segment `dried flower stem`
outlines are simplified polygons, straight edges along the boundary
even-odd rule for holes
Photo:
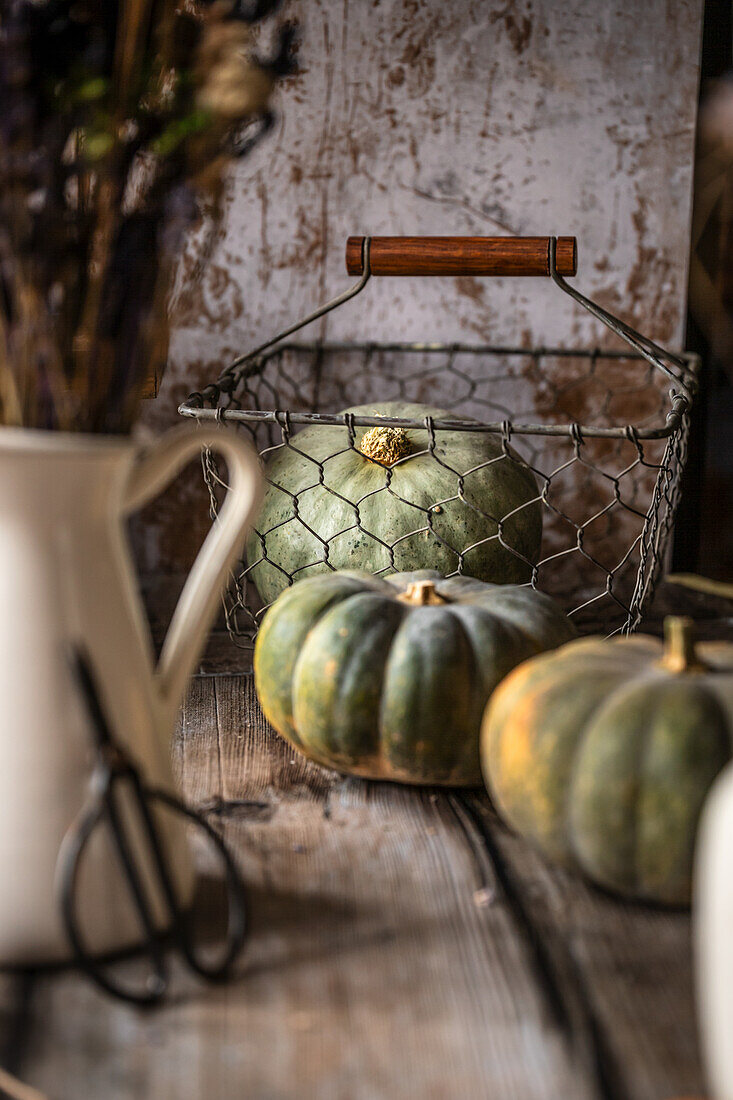
[[[0,283],[0,422],[90,431],[127,431],[136,414],[150,355],[164,355],[168,340],[167,297],[183,235],[198,215],[198,200],[203,197],[217,220],[221,212],[222,181],[233,156],[250,148],[239,132],[261,117],[264,131],[270,118],[268,101],[276,76],[289,71],[290,29],[283,29],[279,51],[271,62],[261,62],[251,55],[249,21],[241,0],[110,0],[102,5],[93,0],[0,0]],[[273,13],[276,4],[259,1],[256,18]]]

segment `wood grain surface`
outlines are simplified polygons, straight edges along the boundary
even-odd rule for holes
[[[198,677],[192,684],[175,744],[175,760],[185,795],[220,823],[249,884],[253,927],[236,979],[223,987],[203,987],[184,974],[176,974],[176,996],[170,1005],[149,1015],[106,1000],[78,976],[29,976],[0,988],[5,1040],[3,1064],[57,1100],[81,1097],[231,1100],[231,1096],[268,1100],[401,1100],[487,1097],[491,1100],[652,1100],[701,1091],[690,977],[688,916],[620,903],[549,867],[497,822],[485,796],[348,780],[303,760],[270,730],[259,711],[250,675],[220,675]]]
[[[550,237],[419,237],[371,237],[370,242],[370,274],[378,276],[550,276]],[[557,237],[555,268],[562,276],[575,276],[577,269],[577,242],[575,237]],[[361,275],[364,269],[363,256],[364,237],[349,236],[346,246],[346,268],[349,275]]]

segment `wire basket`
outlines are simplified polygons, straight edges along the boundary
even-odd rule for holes
[[[523,563],[527,583],[556,597],[581,631],[630,632],[637,627],[650,600],[668,547],[686,458],[689,417],[699,365],[696,356],[670,354],[580,294],[563,278],[576,272],[575,238],[348,238],[347,269],[361,277],[356,284],[300,322],[230,365],[215,382],[189,397],[179,410],[183,416],[228,422],[249,433],[267,467],[285,448],[304,456],[311,474],[297,491],[278,485],[290,498],[290,515],[250,538],[249,557],[236,568],[224,606],[227,627],[235,644],[251,647],[265,607],[251,576],[266,568],[285,585],[311,573],[339,567],[338,540],[360,534],[377,550],[376,574],[407,567],[402,559],[417,538],[433,538],[445,574],[472,574],[472,559],[492,540]],[[545,275],[625,342],[624,350],[415,343],[283,343],[289,335],[358,294],[375,274],[467,274],[478,275]],[[406,501],[415,526],[392,537],[370,525],[366,497],[346,500],[329,478],[329,461],[359,446],[363,429],[386,425],[423,432],[421,452],[447,471],[453,490],[436,500]],[[491,463],[518,458],[534,473],[538,493],[504,516],[486,513],[468,491],[470,479]],[[501,444],[498,454],[470,471],[452,466],[446,432],[489,434]],[[441,534],[440,513],[456,501],[468,506],[486,526],[477,540],[456,546]],[[343,408],[393,400],[440,407],[446,415],[415,418],[343,413]],[[530,560],[512,538],[518,512],[539,505],[543,515],[541,551]],[[328,493],[347,518],[335,531],[311,519],[308,492]],[[227,486],[211,451],[203,452],[203,468],[214,519]],[[291,572],[279,538],[284,524],[310,548],[305,563]],[[330,428],[328,453],[305,454],[297,439],[301,425]],[[367,495],[398,494],[395,466],[376,461],[383,471]]]

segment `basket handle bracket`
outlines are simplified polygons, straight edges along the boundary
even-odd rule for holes
[[[348,273],[359,277],[357,281],[340,294],[264,343],[234,360],[219,379],[231,378],[243,364],[250,364],[289,336],[353,298],[363,290],[372,275],[399,275],[548,276],[565,293],[599,320],[672,382],[687,405],[691,405],[696,384],[694,375],[683,357],[673,354],[647,338],[568,284],[564,277],[576,275],[577,268],[577,241],[575,237],[384,237],[352,236],[347,239],[346,264]]]
[[[565,280],[559,265],[558,252],[559,239],[550,238],[549,259],[549,274],[553,281],[559,288],[616,334],[654,367],[669,378],[678,389],[688,405],[692,404],[694,388],[696,384],[694,376],[684,358],[668,351],[640,333],[568,284]],[[679,373],[671,369],[669,363],[673,365]]]

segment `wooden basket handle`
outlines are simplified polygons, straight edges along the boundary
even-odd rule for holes
[[[428,276],[443,275],[508,276],[549,276],[550,237],[371,237],[370,266],[372,275]],[[556,272],[563,276],[574,276],[577,269],[577,241],[575,237],[557,237]],[[351,236],[346,241],[346,266],[349,276],[363,275],[363,236]]]

